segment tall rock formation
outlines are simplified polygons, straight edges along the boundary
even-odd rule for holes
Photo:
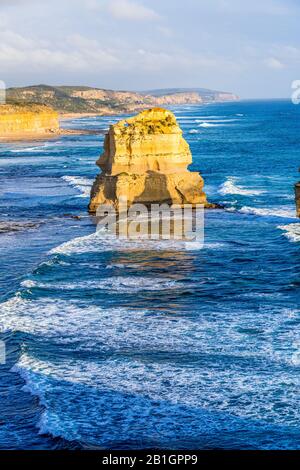
[[[154,108],[142,112],[134,117],[121,121],[111,126],[105,137],[104,151],[97,163],[102,172],[96,179],[92,188],[89,209],[91,213],[95,213],[99,205],[112,204],[118,209],[118,202],[121,197],[126,197],[129,205],[136,203],[149,204],[153,203],[184,204],[203,204],[209,207],[203,188],[203,180],[199,173],[190,171],[186,168],[193,162],[189,146],[182,136],[182,132],[173,113],[161,108]]]

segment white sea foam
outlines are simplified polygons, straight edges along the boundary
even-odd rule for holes
[[[183,352],[187,349],[191,351],[202,350],[203,346],[197,339],[205,330],[206,320],[199,324],[187,316],[176,320],[173,316],[149,315],[149,311],[123,308],[112,308],[104,309],[95,305],[74,300],[69,301],[44,297],[34,300],[23,299],[19,294],[8,301],[1,304],[0,331],[15,330],[40,336],[46,336],[49,340],[54,339],[61,344],[69,344],[75,341],[77,350],[96,350],[100,351],[132,349],[138,351],[164,351]],[[172,329],[172,335],[168,334]]]
[[[56,141],[54,142],[45,142],[34,146],[26,147],[18,147],[10,150],[11,153],[28,153],[43,152],[44,149],[49,149],[47,148],[55,147],[62,143],[61,141]]]
[[[40,150],[42,146],[37,146],[35,147],[30,147],[15,149],[11,149],[10,152],[13,153],[22,153],[33,152],[37,150]]]
[[[290,241],[295,242],[300,242],[300,223],[295,223],[291,224],[279,226],[278,227],[278,228],[284,231],[284,236],[286,236]]]
[[[221,125],[210,123],[212,122],[204,122],[200,124],[199,123],[199,127],[207,128],[212,127],[217,127]]]
[[[44,412],[38,425],[41,433],[45,433],[108,448],[121,442],[135,441],[142,447],[154,445],[163,447],[188,442],[194,439],[199,444],[199,437],[211,445],[215,436],[219,434],[219,429],[236,437],[249,428],[248,445],[251,439],[251,431],[255,431],[254,424],[241,418],[259,418],[261,430],[269,425],[263,423],[259,414],[263,411],[265,416],[272,417],[272,408],[267,404],[273,402],[272,389],[276,389],[277,377],[265,385],[265,406],[259,396],[254,386],[262,386],[261,377],[256,374],[251,382],[246,376],[234,375],[236,380],[232,381],[232,367],[227,375],[222,370],[213,378],[206,368],[195,368],[178,366],[171,361],[160,361],[156,364],[133,357],[123,361],[119,359],[109,359],[99,364],[92,360],[79,362],[78,360],[50,363],[23,353],[18,364],[13,370],[21,374],[27,384],[25,389],[38,397],[45,408]],[[251,392],[252,400],[243,406],[242,413],[238,408],[239,400],[230,397],[245,396]],[[286,380],[288,376],[284,373],[280,380]],[[231,413],[227,413],[228,407],[229,402],[231,407]],[[292,401],[293,405],[297,404],[296,397]],[[298,415],[295,411],[295,422]],[[185,393],[188,385],[189,393]]]
[[[247,214],[255,215],[260,216],[276,217],[285,218],[296,218],[295,215],[295,210],[291,208],[278,207],[270,208],[260,208],[245,206],[244,206],[238,211]]]
[[[21,286],[27,288],[31,288],[36,287],[36,283],[37,284],[35,281],[28,279],[26,280],[25,280],[21,282]]]
[[[272,341],[276,340],[274,333],[286,323],[290,340],[298,338],[299,332],[290,323],[293,316],[298,317],[298,312],[283,308],[278,315],[273,308],[260,308],[259,316],[254,318],[252,309],[242,315],[223,306],[216,312],[206,312],[201,315],[171,315],[124,308],[103,308],[80,301],[64,301],[59,298],[42,298],[30,301],[17,296],[1,305],[0,329],[28,333],[40,339],[42,347],[50,351],[46,357],[23,354],[14,368],[26,381],[25,389],[38,396],[45,410],[39,425],[41,432],[49,432],[53,435],[100,445],[136,439],[140,442],[152,437],[163,446],[175,436],[177,440],[196,438],[217,428],[230,429],[235,426],[227,412],[240,418],[256,419],[261,416],[276,423],[285,423],[285,410],[268,406],[275,401],[280,383],[290,380],[290,371],[282,367],[279,374],[264,375],[271,361],[281,364],[288,362],[290,367],[295,366],[289,350],[280,348],[279,353],[272,352]],[[294,394],[289,393],[289,402],[294,413],[290,420],[297,425],[300,419],[297,386]],[[253,349],[253,334],[248,331],[264,332],[264,339]],[[261,366],[249,369],[241,366],[240,359]],[[221,412],[220,416],[206,412],[204,408]],[[231,344],[240,345],[238,357]],[[224,367],[224,357],[230,362],[231,368]],[[218,373],[212,373],[212,362]],[[218,353],[216,354],[216,336],[218,340]],[[242,400],[251,394],[252,400]],[[245,423],[240,423],[244,430]]]
[[[253,196],[260,195],[265,193],[266,192],[262,190],[252,189],[248,189],[238,185],[236,183],[239,179],[234,177],[230,177],[220,186],[219,191],[220,195],[235,194],[246,196]]]
[[[199,131],[195,129],[191,129],[190,131],[189,129],[189,134],[197,134]]]
[[[209,115],[207,116],[197,116],[195,117],[196,121],[200,122],[199,120],[201,119],[202,121],[213,119],[222,119],[226,118],[226,116],[220,115],[221,116],[215,115]]]
[[[94,280],[87,281],[67,283],[62,282],[58,283],[48,283],[38,282],[31,280],[26,280],[21,283],[22,287],[29,288],[49,289],[60,290],[73,290],[77,289],[92,290],[98,289],[101,290],[107,290],[111,292],[130,292],[149,291],[173,289],[179,289],[185,287],[190,287],[186,284],[182,284],[174,280],[156,277],[157,278],[145,277],[135,277],[131,276],[125,277],[119,276],[93,281]]]
[[[105,251],[146,251],[151,250],[155,251],[166,250],[175,251],[194,250],[198,250],[202,248],[202,244],[196,241],[187,242],[180,240],[156,240],[138,239],[140,240],[123,239],[100,230],[89,235],[75,238],[56,247],[49,252],[50,255],[55,254],[69,255],[87,253],[97,253]]]
[[[44,144],[39,145],[32,147],[28,147],[13,149],[10,150],[11,153],[29,153],[41,151],[41,150],[49,147],[50,145],[50,143],[46,143]]]
[[[90,197],[90,193],[93,182],[93,181],[94,180],[83,177],[71,176],[63,176],[62,179],[75,188],[81,192],[80,197]]]
[[[209,119],[205,118],[207,119],[196,119],[195,122],[200,123],[221,123],[234,122],[239,120],[237,119]]]
[[[56,364],[37,359],[24,353],[12,371],[19,373],[26,382],[25,390],[39,397],[40,402],[45,408],[38,425],[40,432],[74,441],[82,441],[88,445],[106,447],[120,443],[136,442],[137,447],[165,447],[169,445],[174,447],[185,441],[199,442],[199,435],[210,442],[221,427],[225,433],[230,431],[237,434],[237,429],[245,428],[245,422],[239,422],[239,418],[206,410],[205,381],[200,381],[199,373],[191,373],[190,368],[176,367],[172,364],[144,362],[134,358],[126,362],[112,359],[100,364],[92,361],[81,361],[75,360]],[[189,383],[189,393],[184,392]]]
[[[205,241],[204,245],[204,249],[221,249],[225,247],[226,245],[225,243],[219,242],[210,242],[206,243]]]

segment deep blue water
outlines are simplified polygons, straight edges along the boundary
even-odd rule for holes
[[[300,448],[300,225],[295,216],[293,185],[297,180],[300,161],[300,108],[284,101],[259,101],[176,108],[175,113],[193,152],[193,169],[203,175],[209,200],[225,204],[225,210],[206,211],[204,249],[187,250],[176,242],[149,246],[144,240],[133,245],[106,239],[102,233],[95,234],[95,224],[87,213],[90,186],[98,171],[95,162],[101,151],[103,135],[66,136],[46,142],[0,144],[0,228],[18,225],[19,231],[0,233],[0,338],[6,342],[7,363],[0,366],[0,448],[63,448],[68,447],[137,448]],[[65,126],[104,129],[118,118],[104,117],[65,122]]]

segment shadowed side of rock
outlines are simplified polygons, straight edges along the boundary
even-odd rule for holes
[[[102,172],[96,179],[92,189],[89,209],[91,213],[95,213],[100,204],[113,204],[117,210],[120,197],[125,197],[130,205],[137,202],[147,205],[152,203],[185,204],[203,204],[209,207],[203,190],[204,182],[199,173],[188,171],[188,165],[192,163],[192,158],[189,146],[182,136],[182,132],[172,112],[159,108],[155,108],[143,112],[129,119],[121,121],[111,127],[105,138],[104,151],[97,163]]]

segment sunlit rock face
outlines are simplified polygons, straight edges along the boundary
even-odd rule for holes
[[[206,196],[203,190],[203,180],[199,173],[189,171],[187,166],[193,162],[189,146],[183,137],[182,132],[173,113],[161,108],[154,108],[143,112],[129,119],[121,121],[111,127],[105,138],[104,151],[97,163],[103,172],[97,177],[92,189],[89,209],[92,213],[96,212],[99,205],[112,204],[117,208],[119,199],[124,196],[130,205],[134,203],[140,203],[149,204],[153,203],[184,204],[202,204],[207,205]]]
[[[31,105],[0,105],[0,137],[11,136],[22,134],[40,134],[57,132],[59,129],[59,123],[58,114],[51,108],[46,106],[33,104]]]

